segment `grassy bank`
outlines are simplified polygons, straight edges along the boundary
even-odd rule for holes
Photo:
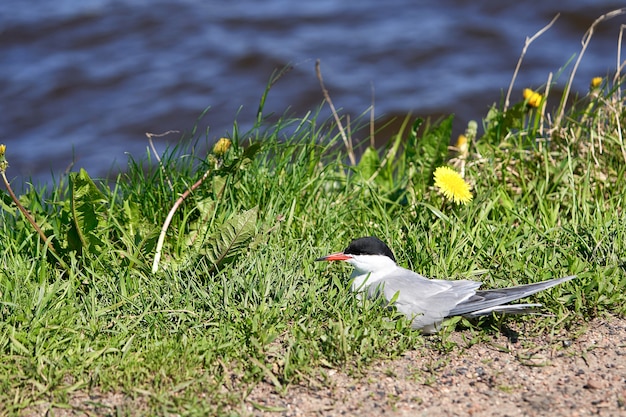
[[[315,258],[344,248],[352,238],[374,234],[391,243],[400,264],[430,277],[481,280],[486,288],[512,286],[576,273],[579,278],[533,297],[551,316],[531,316],[453,323],[440,335],[430,339],[429,348],[451,349],[446,335],[457,325],[469,326],[478,341],[506,325],[523,328],[523,334],[584,329],[585,321],[604,314],[626,315],[626,215],[623,211],[626,186],[626,146],[623,136],[624,108],[620,81],[604,79],[564,104],[564,116],[558,119],[560,97],[518,93],[511,106],[495,105],[477,130],[470,127],[455,149],[449,149],[452,117],[432,123],[409,117],[384,149],[370,149],[368,121],[358,120],[348,130],[344,120],[322,120],[314,112],[302,118],[265,123],[261,106],[258,125],[246,133],[233,128],[230,145],[206,152],[202,134],[163,155],[129,159],[128,170],[109,186],[91,179],[86,171],[75,172],[48,190],[29,190],[18,197],[42,231],[35,230],[6,192],[1,193],[0,243],[0,402],[6,415],[31,409],[67,408],[72,395],[89,394],[102,413],[207,415],[239,411],[248,390],[262,379],[284,394],[296,383],[324,383],[328,369],[343,368],[356,372],[378,358],[397,356],[408,349],[423,348],[425,339],[392,311],[375,302],[358,299],[348,291],[348,267],[314,264]],[[464,205],[448,201],[433,184],[433,171],[444,164],[455,168],[471,186],[474,200]],[[178,207],[165,231],[160,260],[152,272],[161,229],[177,199],[200,180],[199,184]],[[138,408],[111,408],[103,398],[120,394],[133,398]],[[361,156],[353,166],[345,140],[352,141]]]

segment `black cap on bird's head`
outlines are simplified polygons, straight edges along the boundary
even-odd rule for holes
[[[376,237],[372,236],[364,237],[353,240],[344,251],[344,254],[361,255],[381,255],[386,256],[396,262],[395,257],[390,248],[382,241]]]
[[[386,256],[394,262],[396,262],[394,255],[389,247],[382,241],[376,237],[372,236],[364,237],[353,240],[343,252],[336,253],[320,258],[316,259],[316,261],[330,261],[347,260],[352,258],[352,256],[361,255],[379,255]]]

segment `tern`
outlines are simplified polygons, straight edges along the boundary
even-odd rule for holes
[[[358,294],[363,294],[371,298],[383,297],[391,303],[412,322],[412,328],[421,330],[425,334],[436,333],[444,319],[454,316],[475,317],[498,313],[520,314],[534,311],[542,304],[507,304],[513,301],[523,298],[573,279],[575,275],[536,283],[500,289],[478,290],[482,283],[470,280],[450,280],[430,279],[397,265],[393,252],[385,243],[376,237],[371,236],[353,240],[344,251],[317,258],[316,261],[344,261],[354,266],[351,289]]]

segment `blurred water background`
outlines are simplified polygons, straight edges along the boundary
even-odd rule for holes
[[[291,64],[294,68],[272,88],[265,111],[300,116],[319,107],[323,99],[314,68],[316,59],[320,59],[323,76],[335,105],[356,118],[370,107],[374,89],[376,115],[388,119],[411,114],[423,117],[455,113],[455,131],[461,132],[470,118],[480,120],[508,87],[525,39],[546,25],[557,13],[561,15],[552,28],[530,46],[512,96],[519,101],[523,87],[538,88],[580,51],[583,34],[598,16],[625,5],[619,1],[571,0],[566,2],[481,0],[468,1],[456,0],[423,1],[405,0],[320,0],[305,2],[282,0],[244,0],[231,2],[207,0],[9,0],[0,4],[0,143],[6,143],[10,167],[7,175],[18,184],[24,179],[48,184],[67,169],[84,167],[94,177],[103,177],[127,162],[126,152],[141,159],[148,145],[145,132],[159,133],[173,129],[182,132],[155,140],[160,152],[191,130],[205,108],[210,107],[197,126],[213,140],[228,134],[235,118],[243,130],[252,126],[260,98],[272,72]],[[575,78],[574,90],[586,93],[591,77],[615,74],[619,32],[626,19],[625,15],[599,24]],[[571,63],[553,90],[556,98],[570,74]],[[555,97],[549,106],[559,104]]]

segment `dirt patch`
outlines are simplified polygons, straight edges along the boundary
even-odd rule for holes
[[[266,417],[317,416],[564,416],[572,417],[594,415],[607,416],[626,416],[626,319],[606,318],[594,320],[580,337],[573,340],[566,334],[525,339],[522,332],[518,341],[501,335],[487,343],[482,342],[465,349],[456,348],[450,354],[443,354],[433,347],[408,352],[399,359],[381,362],[369,367],[358,378],[337,370],[326,370],[326,380],[307,385],[290,386],[285,395],[279,395],[270,382],[259,384],[253,389],[241,408],[230,411],[235,414]],[[74,392],[62,408],[45,402],[19,413],[26,416],[53,415],[57,416],[114,415],[123,409],[123,414],[143,415],[147,412],[146,397],[137,394],[134,399],[119,393]],[[462,339],[469,336],[469,332],[457,332],[451,337],[461,346],[466,346]],[[427,342],[435,345],[435,338]]]
[[[93,416],[109,416],[122,415],[127,415],[126,410],[134,410],[135,415],[144,415],[147,411],[146,403],[145,399],[133,399],[121,393],[101,393],[97,390],[89,393],[82,391],[76,391],[70,394],[67,404],[58,405],[43,401],[34,406],[21,411],[18,415],[25,417],[51,416],[60,417]]]
[[[327,381],[320,387],[295,386],[290,388],[285,396],[278,395],[270,384],[261,384],[252,391],[247,400],[245,413],[256,416],[343,416],[347,415],[370,416],[547,416],[626,416],[626,319],[611,318],[593,321],[586,332],[575,340],[568,339],[566,335],[551,338],[545,337],[515,342],[502,336],[487,344],[479,343],[466,349],[455,349],[451,354],[442,354],[430,349],[408,352],[400,359],[378,363],[367,370],[364,376],[356,378],[329,369]],[[463,333],[459,332],[453,336],[462,342]]]

